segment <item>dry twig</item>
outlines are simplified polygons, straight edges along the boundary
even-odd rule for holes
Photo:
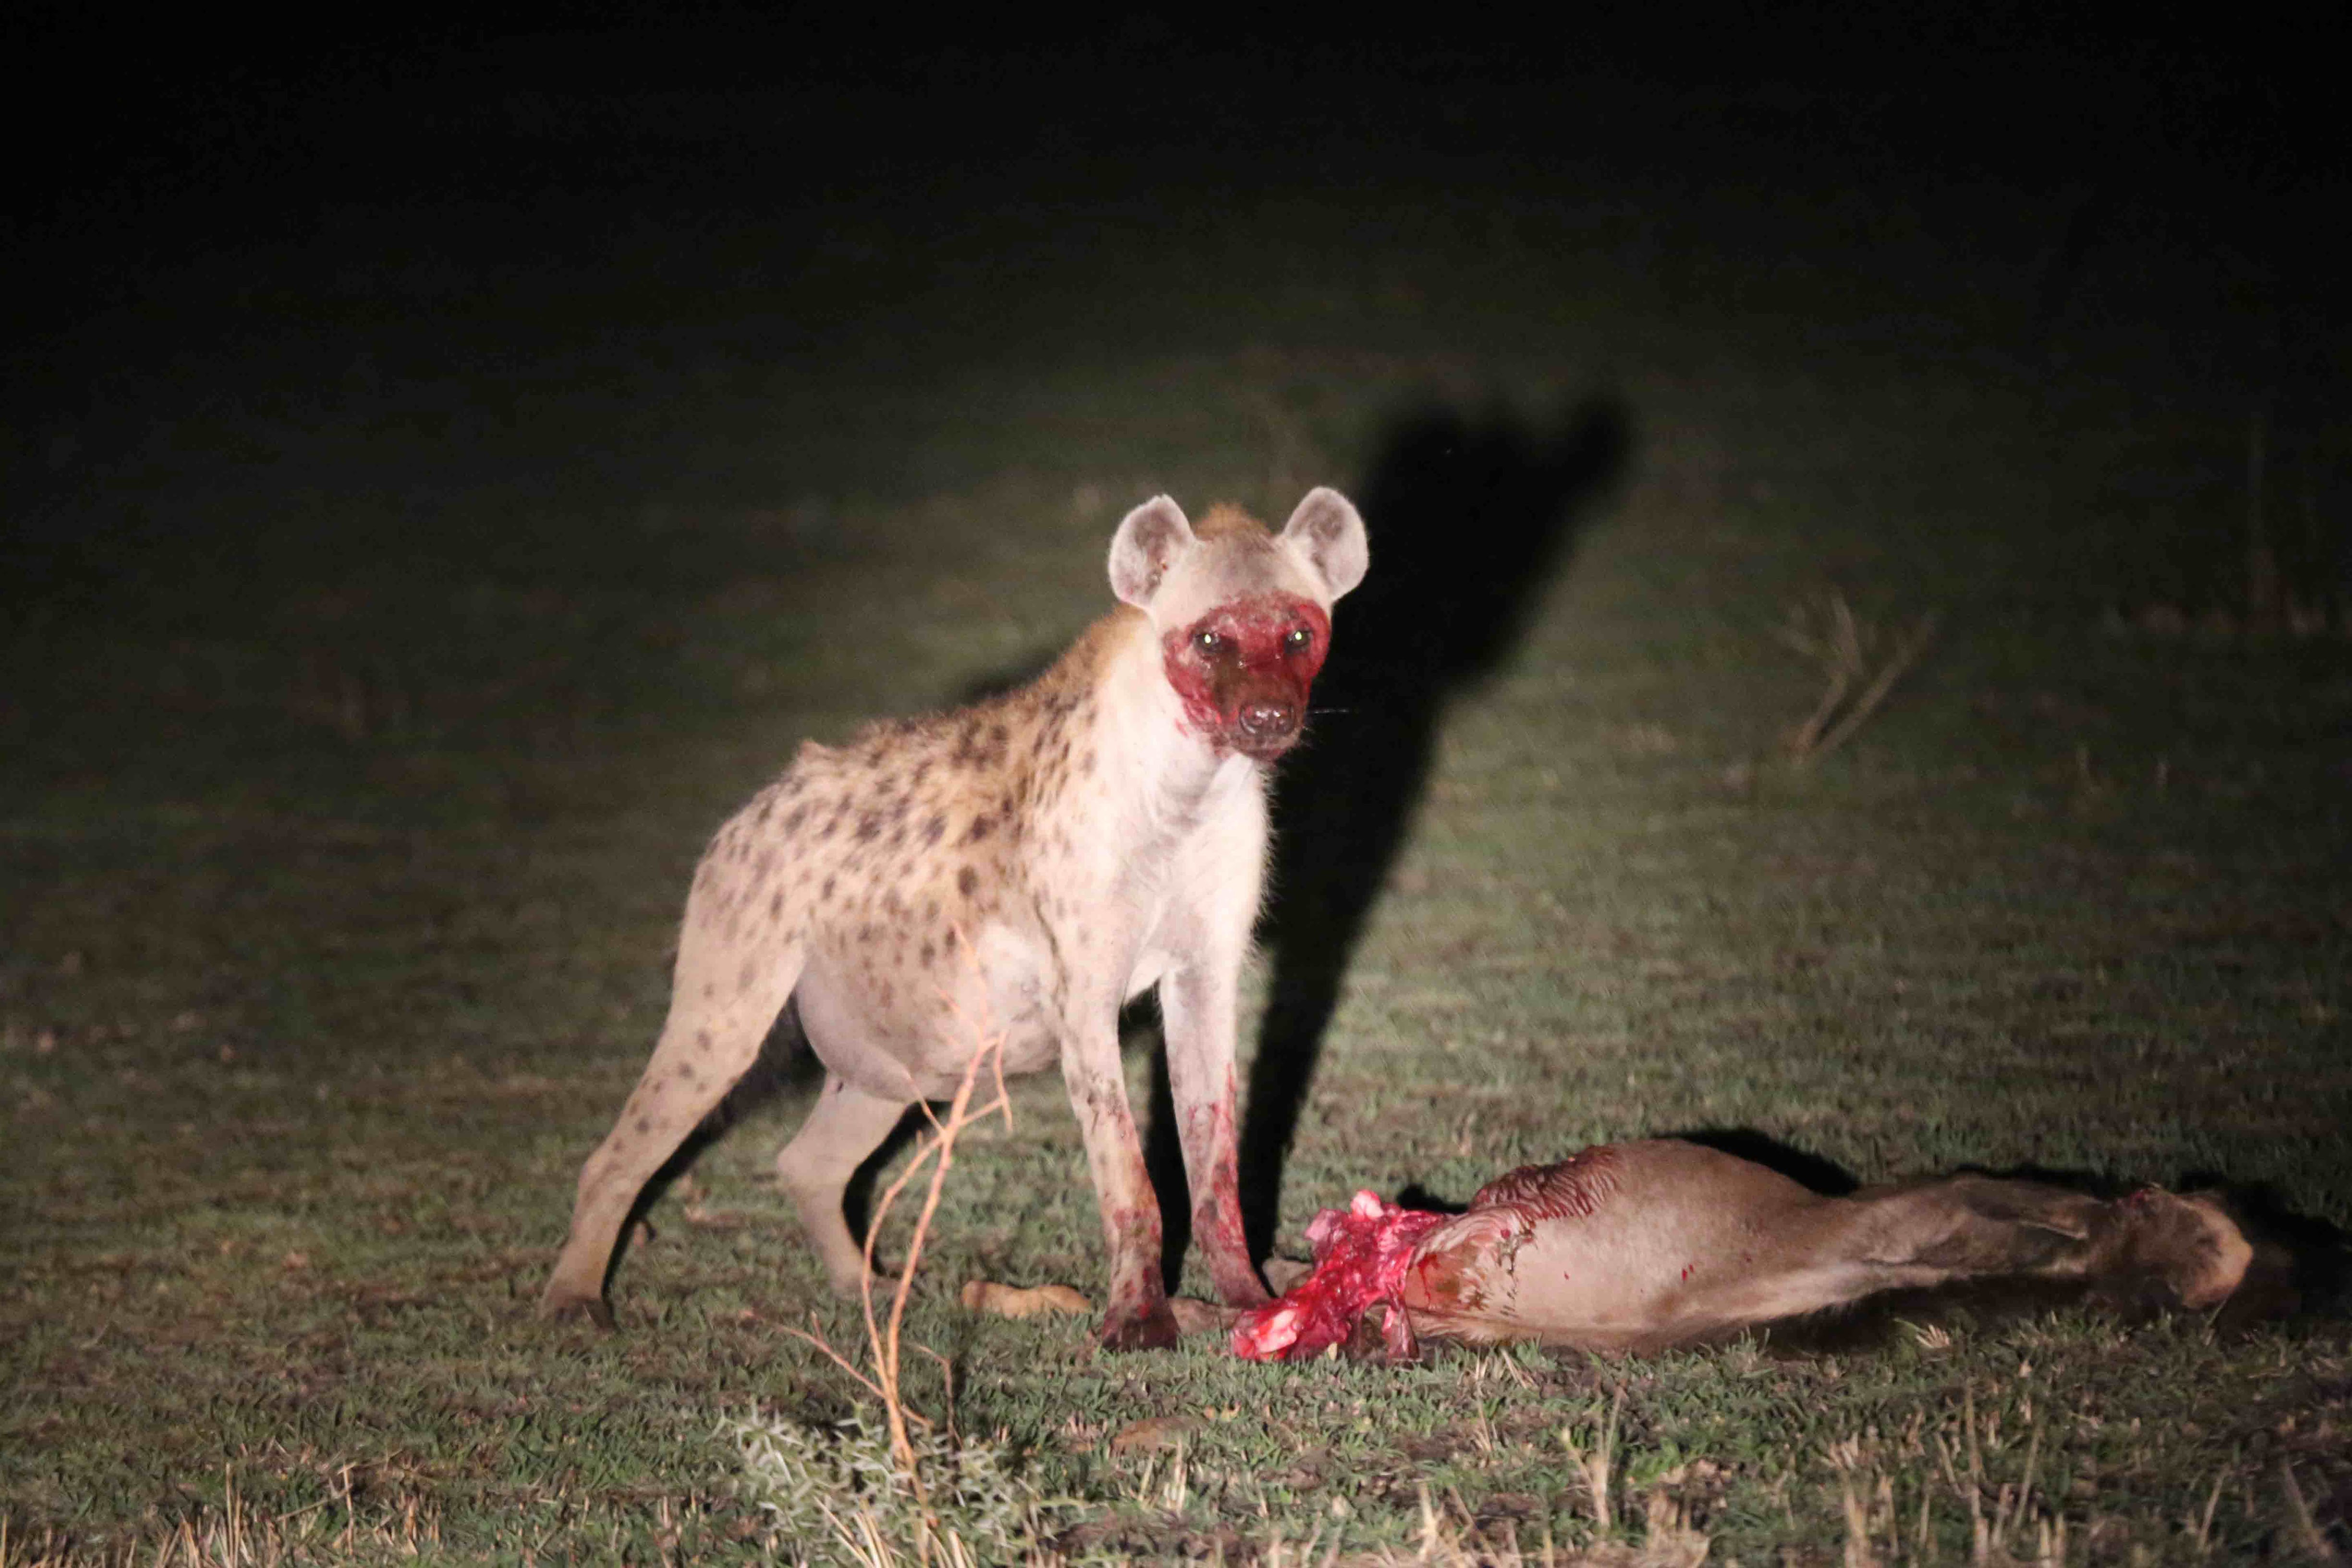
[[[1894,637],[1891,647],[1878,627],[1858,618],[1842,594],[1832,592],[1815,604],[1800,604],[1774,634],[1779,641],[1822,668],[1826,679],[1824,691],[1807,718],[1787,734],[1783,744],[1791,760],[1801,766],[1834,750],[1860,728],[1925,651],[1938,626],[1939,613],[1929,610],[1908,630]]]
[[[919,1506],[926,1495],[908,1428],[909,1421],[928,1430],[932,1423],[908,1409],[900,1386],[902,1326],[918,1265],[950,1168],[956,1141],[971,1124],[1001,1112],[1011,1122],[1011,1104],[1005,1090],[1002,1056],[1004,1036],[967,1016],[950,996],[950,1003],[975,1045],[943,1119],[925,1100],[918,1101],[933,1132],[878,1198],[866,1230],[861,1305],[874,1373],[863,1373],[817,1332],[794,1329],[787,1331],[821,1352],[864,1386],[882,1405],[893,1456]],[[930,1174],[908,1243],[905,1262],[892,1291],[887,1320],[877,1315],[875,1296],[875,1250],[885,1218],[927,1164]],[[971,1102],[982,1083],[983,1067],[992,1064],[994,1094],[976,1109]],[[967,969],[976,975],[979,963],[971,946],[958,934],[958,944]],[[952,1401],[951,1370],[945,1360],[925,1347],[916,1347],[940,1363]]]

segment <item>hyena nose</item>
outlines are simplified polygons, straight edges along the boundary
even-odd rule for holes
[[[1295,704],[1274,700],[1254,699],[1242,703],[1237,721],[1244,732],[1253,737],[1263,739],[1286,734],[1297,727],[1298,717]]]

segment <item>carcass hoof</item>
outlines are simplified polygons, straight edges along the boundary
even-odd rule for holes
[[[609,1305],[602,1296],[584,1296],[551,1289],[539,1303],[537,1315],[541,1320],[550,1321],[585,1321],[601,1331],[609,1333],[615,1330],[615,1321]]]
[[[1177,1318],[1164,1300],[1147,1311],[1125,1317],[1115,1316],[1107,1321],[1098,1338],[1105,1350],[1122,1352],[1175,1348],[1181,1336]]]

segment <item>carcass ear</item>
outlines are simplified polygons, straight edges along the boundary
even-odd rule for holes
[[[1145,609],[1177,555],[1196,542],[1185,515],[1172,500],[1163,494],[1134,509],[1125,517],[1112,542],[1108,563],[1109,582],[1118,600]]]
[[[1368,567],[1369,552],[1366,529],[1355,507],[1344,496],[1327,487],[1317,487],[1301,500],[1281,533],[1281,539],[1294,547],[1319,574],[1335,600],[1360,584]]]

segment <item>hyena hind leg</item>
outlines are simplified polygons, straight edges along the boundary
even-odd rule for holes
[[[829,1071],[817,1102],[795,1136],[778,1152],[775,1164],[782,1185],[794,1204],[810,1241],[835,1293],[854,1297],[864,1285],[866,1268],[863,1247],[846,1224],[844,1205],[846,1186],[857,1170],[894,1130],[912,1101],[872,1095]]]
[[[641,1076],[612,1129],[581,1170],[571,1230],[538,1305],[541,1317],[584,1316],[604,1329],[614,1325],[603,1289],[623,1227],[641,1191],[756,1060],[762,1041],[796,979],[797,964],[758,974],[727,1009],[715,1011],[690,1002],[681,976],[665,1027]]]

